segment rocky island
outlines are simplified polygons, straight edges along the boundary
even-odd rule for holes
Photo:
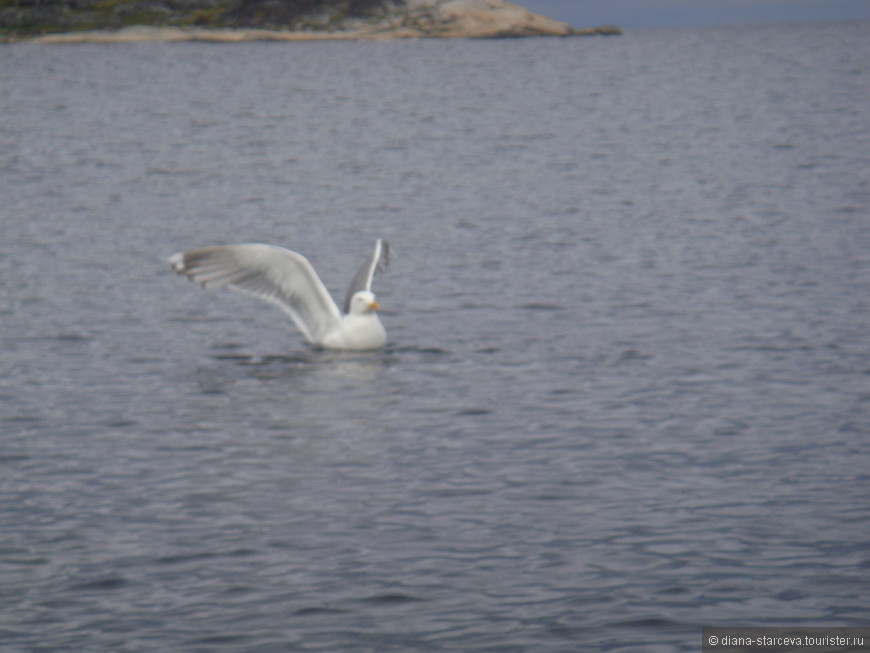
[[[580,29],[529,11],[505,0],[100,0],[0,0],[0,40],[33,40],[45,43],[164,41],[220,41],[424,38],[502,38],[540,36],[569,36],[622,33],[618,27],[608,26]]]

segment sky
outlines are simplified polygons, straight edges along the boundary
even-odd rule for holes
[[[531,11],[566,22],[576,27],[587,27],[605,24],[614,24],[624,28],[729,24],[738,25],[785,22],[828,21],[861,19],[870,20],[870,0],[605,0],[511,0]]]

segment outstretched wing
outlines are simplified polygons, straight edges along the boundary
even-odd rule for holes
[[[207,288],[228,287],[245,292],[277,305],[290,316],[309,342],[316,344],[330,331],[337,326],[341,318],[338,308],[308,260],[298,253],[278,247],[261,244],[242,244],[201,248],[173,255],[169,260],[174,270]]]
[[[344,313],[348,313],[350,309],[350,303],[351,299],[356,292],[363,290],[371,291],[372,282],[376,272],[384,272],[390,263],[390,250],[389,243],[381,239],[378,239],[373,252],[371,256],[365,261],[356,274],[347,292],[343,307]]]

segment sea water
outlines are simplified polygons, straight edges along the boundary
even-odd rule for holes
[[[18,651],[698,651],[701,625],[867,625],[870,349],[868,338],[870,115],[870,24],[851,23],[636,31],[617,38],[214,44],[197,43],[55,46],[20,43],[0,47],[0,648]],[[351,355],[312,351],[280,310],[228,291],[205,292],[171,273],[165,259],[175,251],[213,244],[268,241],[306,254],[337,299],[379,236],[392,242],[394,263],[375,283],[390,343],[384,352]]]

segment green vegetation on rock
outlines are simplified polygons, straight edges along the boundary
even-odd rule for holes
[[[90,30],[113,30],[138,25],[165,27],[238,28],[313,30],[329,30],[349,19],[378,18],[397,5],[403,4],[401,0],[131,0],[0,0],[0,38],[10,39],[31,37],[51,33]]]

